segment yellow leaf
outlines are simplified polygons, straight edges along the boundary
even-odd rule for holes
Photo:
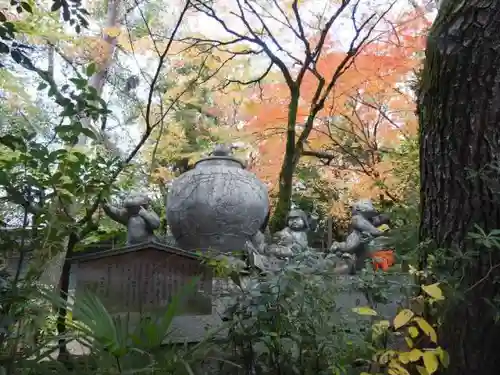
[[[376,229],[378,229],[382,231],[387,231],[391,228],[386,224],[384,224],[380,226]]]
[[[407,363],[411,362],[409,356],[409,352],[401,352],[398,357],[399,361],[403,364],[409,364]]]
[[[408,332],[411,337],[411,338],[415,338],[419,336],[419,332],[417,328],[413,326],[412,326],[408,328]]]
[[[444,300],[443,292],[442,291],[439,287],[439,283],[429,285],[421,287],[424,292],[431,297],[437,300]]]
[[[361,372],[360,375],[372,375],[366,372]]]
[[[425,367],[419,366],[417,364],[416,368],[419,374],[422,375],[429,375],[428,371],[424,368]]]
[[[421,330],[429,337],[432,342],[437,343],[437,334],[433,327],[424,319],[422,318],[417,318],[415,319]]]
[[[409,372],[395,361],[391,361],[389,364],[389,371],[390,373],[392,369],[393,374],[396,375],[410,375]]]
[[[391,350],[389,350],[381,354],[378,360],[379,364],[384,365],[386,365],[395,354],[395,351]]]
[[[423,352],[417,349],[414,349],[409,352],[409,358],[411,362],[415,362],[419,360],[423,356]]]
[[[436,350],[438,354],[440,361],[444,368],[447,368],[449,365],[449,356],[447,352],[440,347],[439,346]]]
[[[367,316],[376,316],[378,315],[376,311],[368,307],[359,307],[357,308],[353,308],[352,311],[360,315]]]
[[[412,340],[410,339],[412,338],[406,337],[404,338],[407,345],[409,349],[413,348],[413,344],[414,345]]]
[[[423,360],[425,368],[430,375],[437,371],[439,363],[437,358],[434,352],[430,351],[426,351],[423,356]]]
[[[393,323],[396,330],[400,328],[405,325],[413,318],[414,314],[411,310],[405,309],[401,311],[400,311],[395,318]]]
[[[103,29],[103,33],[107,35],[112,38],[114,38],[118,37],[121,33],[121,32],[120,28],[116,26],[111,26],[113,27],[108,27]]]
[[[390,322],[386,320],[382,320],[382,321],[377,322],[372,325],[372,340],[374,340],[374,341],[381,336],[387,333],[388,329],[390,326]]]

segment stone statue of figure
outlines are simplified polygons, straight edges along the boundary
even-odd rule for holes
[[[271,244],[267,248],[266,253],[280,258],[293,256],[305,251],[309,248],[308,241],[309,222],[307,214],[303,210],[295,209],[289,212],[286,219],[287,226],[282,230],[275,233],[272,237]]]
[[[363,268],[366,260],[376,251],[381,249],[376,246],[371,246],[372,241],[383,236],[386,232],[378,227],[389,223],[389,216],[381,214],[375,209],[370,199],[363,199],[354,203],[352,207],[352,216],[350,229],[351,231],[344,242],[334,242],[331,247],[330,251],[338,254],[345,262],[343,266],[339,268],[339,273],[352,273]]]
[[[291,210],[286,219],[287,225],[283,230],[276,232],[273,236],[268,235],[267,222],[262,227],[247,244],[246,251],[248,255],[250,266],[263,271],[273,270],[280,267],[284,260],[305,251],[309,248],[307,235],[310,228],[308,217],[304,211],[296,209],[297,210]]]
[[[106,202],[102,205],[104,212],[113,220],[119,223],[127,226],[127,245],[137,244],[156,240],[156,236],[154,234],[154,230],[158,229],[160,225],[160,218],[154,211],[149,210],[150,198],[143,194],[135,194],[125,200],[122,208],[118,208],[111,205]]]

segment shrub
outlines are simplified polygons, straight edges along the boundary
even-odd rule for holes
[[[231,313],[231,323],[228,340],[222,344],[222,350],[227,353],[232,353],[228,359],[238,364],[242,374],[272,375],[297,374],[305,375],[338,374],[347,374],[353,372],[357,357],[369,355],[370,347],[364,339],[370,323],[346,313],[335,303],[335,299],[341,288],[338,278],[332,273],[335,263],[318,253],[308,252],[294,258],[281,271],[250,280],[233,302]],[[234,364],[223,366],[222,371],[235,374]]]

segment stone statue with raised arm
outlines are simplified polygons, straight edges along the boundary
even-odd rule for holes
[[[370,258],[375,250],[371,243],[374,239],[383,237],[385,231],[379,228],[383,225],[388,223],[389,219],[387,215],[381,214],[375,209],[370,199],[363,199],[354,203],[352,207],[352,216],[350,229],[351,231],[344,242],[334,242],[329,250],[334,253],[344,260],[344,265],[339,268],[339,273],[352,273],[363,268],[365,264],[366,259]]]
[[[158,229],[160,225],[160,218],[155,212],[149,209],[150,201],[149,197],[143,194],[136,194],[127,198],[124,202],[122,208],[118,208],[111,205],[106,202],[103,203],[102,207],[107,216],[119,223],[127,226],[127,246],[152,241],[157,239],[154,234],[154,230]]]

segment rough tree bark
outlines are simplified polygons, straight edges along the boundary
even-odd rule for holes
[[[500,284],[494,279],[500,275],[500,248],[492,251],[471,242],[467,235],[477,225],[487,232],[500,228],[500,185],[497,171],[493,178],[488,171],[493,172],[500,156],[500,1],[471,0],[459,2],[449,0],[442,3],[438,17],[430,31],[419,99],[419,111],[421,130],[421,198],[422,212],[420,234],[422,240],[432,239],[439,248],[447,249],[449,255],[455,250],[463,252],[474,250],[479,252],[473,261],[449,261],[449,270],[458,277],[461,300],[452,299],[445,315],[440,338],[450,355],[450,366],[445,373],[452,375],[497,375],[500,370],[500,357],[496,346],[500,333],[500,325],[495,323],[494,318],[497,312],[491,304],[500,293]]]

